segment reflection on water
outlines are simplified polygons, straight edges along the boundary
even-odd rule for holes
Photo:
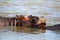
[[[14,30],[12,31],[19,32],[30,33],[36,33],[34,34],[38,33],[42,33],[40,32],[44,33],[45,31],[45,29],[39,29],[35,28],[25,27],[17,27],[12,29]]]
[[[6,27],[8,26],[2,26],[4,27],[0,28],[2,31],[6,31],[4,30],[9,31],[17,32],[28,33],[34,33],[32,32],[37,33],[42,33],[40,32],[45,33],[46,30],[41,28],[40,29],[36,28],[24,27],[16,27],[10,26]]]
[[[0,26],[0,40],[21,40],[19,39],[24,40],[60,40],[60,30],[49,30],[37,29],[28,28],[24,27],[25,28],[19,27],[15,27],[17,28],[10,26]]]

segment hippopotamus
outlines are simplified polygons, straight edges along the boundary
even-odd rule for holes
[[[29,19],[28,16],[24,15],[16,15],[15,19],[16,17],[15,21],[16,20],[15,24],[16,22],[16,26],[28,26],[26,25],[27,23],[30,24],[28,23]]]
[[[20,26],[33,27],[41,27],[46,25],[46,20],[42,15],[40,18],[37,16],[28,15],[30,16],[23,15],[21,16],[16,15],[16,26]]]
[[[44,16],[39,16],[41,17],[35,16],[30,15],[29,18],[31,19],[31,23],[32,23],[31,27],[43,28],[44,28],[44,27],[46,24],[46,20]]]
[[[39,20],[39,17],[37,16],[33,16],[31,15],[27,17],[31,18],[30,19],[31,23],[31,27],[37,27],[37,24]]]
[[[21,19],[22,18],[18,15],[16,15],[15,20],[15,25],[18,26],[22,26]]]
[[[23,26],[30,26],[31,24],[30,20],[29,20],[28,16],[24,15],[21,19]]]
[[[37,24],[38,27],[40,28],[44,28],[44,27],[46,24],[46,20],[44,16],[40,16],[40,19],[38,23]]]

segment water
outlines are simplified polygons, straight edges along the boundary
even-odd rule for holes
[[[60,40],[60,30],[40,30],[42,29],[35,31],[32,32],[31,29],[25,28],[20,31],[16,28],[16,30],[13,30],[13,27],[7,26],[0,26],[1,27],[0,30],[0,40]],[[29,32],[26,31],[29,30]],[[28,30],[23,30],[26,29]],[[17,30],[18,30],[18,31],[17,32]],[[22,32],[23,31],[25,32]],[[43,33],[43,31],[44,31],[44,32]]]

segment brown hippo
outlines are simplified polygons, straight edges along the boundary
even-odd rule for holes
[[[15,20],[15,25],[18,26],[27,26],[27,22],[29,24],[28,20],[29,20],[28,16],[24,15],[16,15]]]
[[[39,28],[45,26],[46,24],[46,20],[42,15],[40,18],[36,16],[29,15],[29,16],[24,15],[20,16],[16,15],[16,25],[19,26],[24,26],[31,27],[35,27]]]
[[[42,16],[39,18],[40,17],[30,15],[29,17],[31,21],[32,24],[31,27],[41,28],[45,28],[44,27],[46,24],[46,18],[45,20],[44,16]]]
[[[22,18],[18,15],[16,15],[15,20],[16,25],[15,23],[16,26],[21,26],[21,22],[20,18]]]
[[[28,16],[24,15],[21,20],[22,20],[23,27],[24,26],[30,26],[31,24],[30,20],[29,20]]]
[[[31,22],[31,27],[37,27],[37,24],[39,20],[39,17],[30,15],[28,16]]]
[[[37,24],[39,20],[39,17],[35,16],[32,16],[32,21],[31,21],[32,23],[31,27],[36,27],[37,29]]]
[[[23,26],[33,27],[37,27],[38,24],[37,24],[39,21],[39,17],[30,15],[28,16],[24,15],[22,19],[23,24],[25,25]]]
[[[44,27],[46,24],[46,20],[43,15],[42,17],[41,15],[39,22],[38,21],[37,26],[40,28],[44,28]]]

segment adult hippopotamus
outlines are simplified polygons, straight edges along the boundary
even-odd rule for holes
[[[46,24],[46,20],[44,16],[39,16],[41,17],[35,16],[30,15],[29,17],[31,21],[32,24],[31,27],[35,27],[40,28],[45,26]]]
[[[17,15],[16,16],[16,25],[20,25],[21,23],[22,26],[35,27],[41,27],[46,25],[46,20],[42,15],[41,17],[29,15],[30,16],[23,15],[22,17]]]

